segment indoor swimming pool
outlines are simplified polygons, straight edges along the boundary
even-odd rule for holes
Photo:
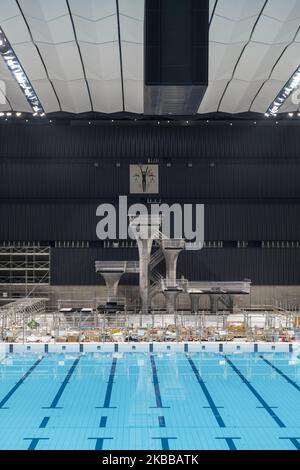
[[[0,364],[0,450],[7,450],[161,450],[230,450],[269,449],[300,450],[300,360],[293,353],[242,353],[228,354],[203,352],[191,353],[158,353],[154,354],[134,352],[120,353],[61,353],[37,354],[30,352],[21,354],[6,354]]]

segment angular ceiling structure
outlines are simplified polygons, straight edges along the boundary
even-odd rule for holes
[[[142,114],[144,110],[144,0],[8,0],[0,0],[0,26],[12,46],[46,113],[65,112],[79,114],[93,111],[108,114],[124,112]],[[300,0],[210,0],[210,17],[209,86],[198,112],[204,114],[220,112],[236,114],[249,112],[264,113],[293,74],[300,65]],[[0,111],[32,112],[26,98],[0,56],[0,79],[4,85],[0,87]],[[299,110],[299,105],[289,98],[279,112],[293,112]]]

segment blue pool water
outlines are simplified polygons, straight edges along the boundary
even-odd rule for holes
[[[300,450],[300,362],[291,354],[239,354],[229,355],[204,353],[186,354],[152,354],[134,353],[114,354],[98,353],[94,354],[82,354],[8,355],[0,364],[0,449],[45,449],[162,450],[217,449],[221,450],[274,449]]]

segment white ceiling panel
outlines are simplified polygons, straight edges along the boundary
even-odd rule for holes
[[[230,82],[223,100],[222,101],[219,111],[229,113],[241,113],[248,112],[250,106],[254,98],[261,86],[262,86],[263,82],[255,82],[243,81],[235,79]],[[234,100],[231,98],[234,94]]]
[[[255,99],[251,108],[251,111],[261,113],[265,113],[282,88],[286,84],[282,81],[268,80],[262,87],[259,93]]]
[[[222,80],[227,79],[229,80],[232,76],[233,70],[243,49],[244,45],[240,44],[230,44],[230,45],[215,43],[210,43],[209,60],[209,78],[210,82],[217,80]]]
[[[300,18],[300,5],[299,0],[269,0],[266,6],[264,14],[271,17],[283,22],[288,21],[295,18]]]
[[[17,83],[13,80],[8,80],[10,81],[5,82],[5,91],[6,95],[8,98],[11,105],[11,108],[16,111],[25,112],[31,112],[31,109],[20,88]]]
[[[269,44],[250,42],[244,52],[237,66],[235,73],[235,78],[239,80],[251,80],[256,81],[265,80],[269,79],[270,71],[284,50],[285,45],[278,45],[270,46]]]
[[[52,80],[64,111],[74,113],[80,113],[87,112],[91,111],[90,103],[89,99],[88,92],[86,85],[85,80],[80,80],[69,81],[63,80]]]
[[[46,71],[44,66],[39,56],[35,46],[32,42],[28,42],[20,44],[14,46],[14,50],[25,71],[30,70],[30,79],[35,80],[46,79],[47,77]]]
[[[119,0],[120,22],[120,34],[121,40],[122,62],[123,78],[124,100],[125,112],[142,113],[144,109],[144,0]]]
[[[286,22],[282,22],[276,19],[262,15],[257,25],[253,34],[252,39],[255,42],[259,42],[271,44],[286,44],[292,41],[299,27],[299,19],[294,20]]]
[[[118,42],[118,31],[117,16],[113,15],[108,17],[94,21],[88,20],[90,19],[74,16],[74,21],[76,28],[77,33],[77,37],[80,42],[84,42],[92,44],[102,44],[112,42]]]
[[[82,43],[80,45],[86,72],[87,79],[112,80],[120,79],[120,64],[119,45],[116,43],[109,43],[97,45]],[[120,89],[121,87],[121,81],[120,83]]]
[[[103,113],[112,113],[119,112],[122,108],[122,93],[119,79],[111,79],[106,81],[104,80],[89,80],[89,85],[93,103],[95,111]]]
[[[50,22],[48,22],[43,19],[39,19],[28,17],[27,18],[28,23],[34,40],[37,44],[41,43],[58,44],[74,41],[74,34],[71,21],[69,15],[55,19]]]
[[[202,114],[215,112],[218,108],[222,95],[227,84],[227,80],[222,80],[224,81],[215,81],[211,83],[210,84],[206,92],[202,102],[199,109],[199,113],[204,113]]]
[[[92,22],[96,22],[109,16],[117,14],[116,5],[116,0],[84,0],[86,1],[78,0],[69,0],[70,5],[73,14],[83,18],[91,20]]]
[[[238,21],[252,17],[256,18],[264,4],[265,0],[219,0],[216,9],[215,14],[228,19],[238,22]]]
[[[58,46],[49,44],[40,44],[39,48],[41,52],[48,71],[49,77],[54,80],[58,80],[67,81],[72,79],[76,80],[84,78],[83,70],[75,41],[70,43],[62,44]]]
[[[44,0],[19,0],[20,5],[27,18],[34,18],[44,20],[49,23],[58,18],[68,14],[67,4],[65,0],[50,0],[52,1]]]
[[[257,17],[248,18],[237,22],[215,15],[210,28],[210,41],[214,42],[227,44],[244,43],[248,41],[255,22]]]
[[[39,99],[43,104],[44,109],[45,113],[55,112],[59,111],[59,107],[57,99],[52,86],[48,79],[42,79],[38,80],[33,80],[31,83],[34,88]]]
[[[119,18],[116,0],[0,0],[0,24],[12,45],[47,114],[59,110],[81,113],[92,109],[104,113],[111,113],[123,111],[138,113],[144,112],[144,0],[119,0]],[[210,13],[209,85],[198,113],[212,113],[218,111],[233,113],[252,111],[264,113],[293,73],[300,65],[300,0],[210,0]],[[28,103],[4,63],[0,63],[0,80],[8,81],[7,96],[15,111],[30,110]],[[295,103],[288,99],[280,112],[295,111]],[[0,111],[4,106],[8,106],[0,103]]]
[[[294,43],[290,46],[289,46],[275,67],[273,72],[271,78],[277,80],[282,80],[287,81],[300,65],[300,43]]]
[[[265,113],[283,86],[289,79],[300,64],[300,49],[295,41],[300,24],[300,0],[269,0],[269,1],[219,0],[216,7],[210,30],[210,65],[209,86],[199,112],[203,112],[207,110],[211,112],[221,111],[231,113],[246,112],[250,110]],[[240,53],[235,55],[230,51],[229,46],[237,43],[241,44]],[[216,82],[228,78],[222,93],[220,92],[221,86],[216,85]],[[221,102],[215,98],[221,94],[223,97]],[[217,47],[216,42],[221,43]],[[285,106],[289,108],[289,102]]]
[[[144,20],[144,8],[145,10],[144,0],[119,0],[119,11],[121,15],[126,15],[129,17],[142,21]]]

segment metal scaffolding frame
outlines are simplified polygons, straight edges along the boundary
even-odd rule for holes
[[[30,246],[0,246],[0,301],[12,301],[17,298],[26,297],[30,295],[36,295],[40,297],[47,296],[45,292],[41,292],[40,286],[45,288],[50,285],[50,247]]]

